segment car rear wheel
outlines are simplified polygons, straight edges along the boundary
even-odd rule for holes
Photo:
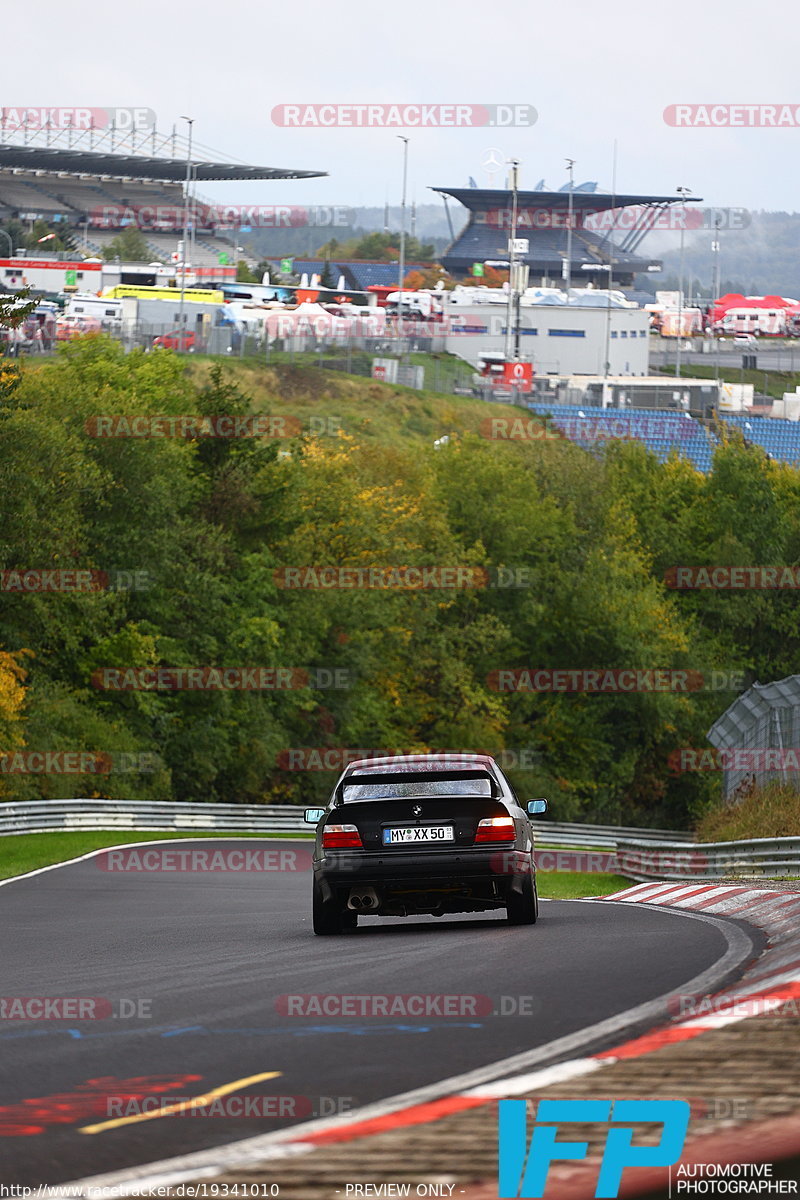
[[[345,926],[344,913],[335,900],[325,901],[316,879],[313,884],[312,909],[313,930],[316,935],[327,936],[340,934]],[[353,927],[350,923],[346,927]]]
[[[538,895],[536,885],[532,875],[526,875],[523,879],[521,892],[509,890],[506,903],[508,923],[515,925],[531,925],[536,923],[538,916]]]

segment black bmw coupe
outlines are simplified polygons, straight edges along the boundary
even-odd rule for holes
[[[446,753],[359,760],[348,764],[333,791],[328,807],[305,810],[305,821],[317,825],[313,867],[313,929],[317,935],[333,935],[356,927],[359,915],[402,916],[472,912],[505,908],[510,924],[534,925],[539,912],[530,817],[547,809],[546,799],[531,800],[524,810],[495,759],[482,754]]]

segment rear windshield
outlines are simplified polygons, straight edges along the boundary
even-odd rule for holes
[[[419,781],[397,779],[397,781],[378,783],[365,782],[349,784],[345,782],[343,789],[343,796],[345,803],[369,800],[382,800],[406,798],[462,796],[488,797],[492,795],[491,780],[485,777],[477,777],[473,779],[439,779]]]

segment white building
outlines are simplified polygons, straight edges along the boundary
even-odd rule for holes
[[[625,299],[622,293],[572,289],[568,303],[565,293],[554,289],[532,289],[524,294],[520,307],[520,357],[533,363],[535,375],[604,375],[608,361],[608,373],[617,376],[642,376],[648,374],[649,314]],[[507,295],[497,289],[461,289],[445,294],[447,323],[446,350],[477,366],[479,353],[502,352],[506,349]]]

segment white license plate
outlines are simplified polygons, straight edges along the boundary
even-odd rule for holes
[[[433,825],[431,826],[403,827],[392,828],[383,830],[383,844],[388,845],[421,842],[429,843],[434,842],[452,842],[454,838],[454,829],[452,825]]]

